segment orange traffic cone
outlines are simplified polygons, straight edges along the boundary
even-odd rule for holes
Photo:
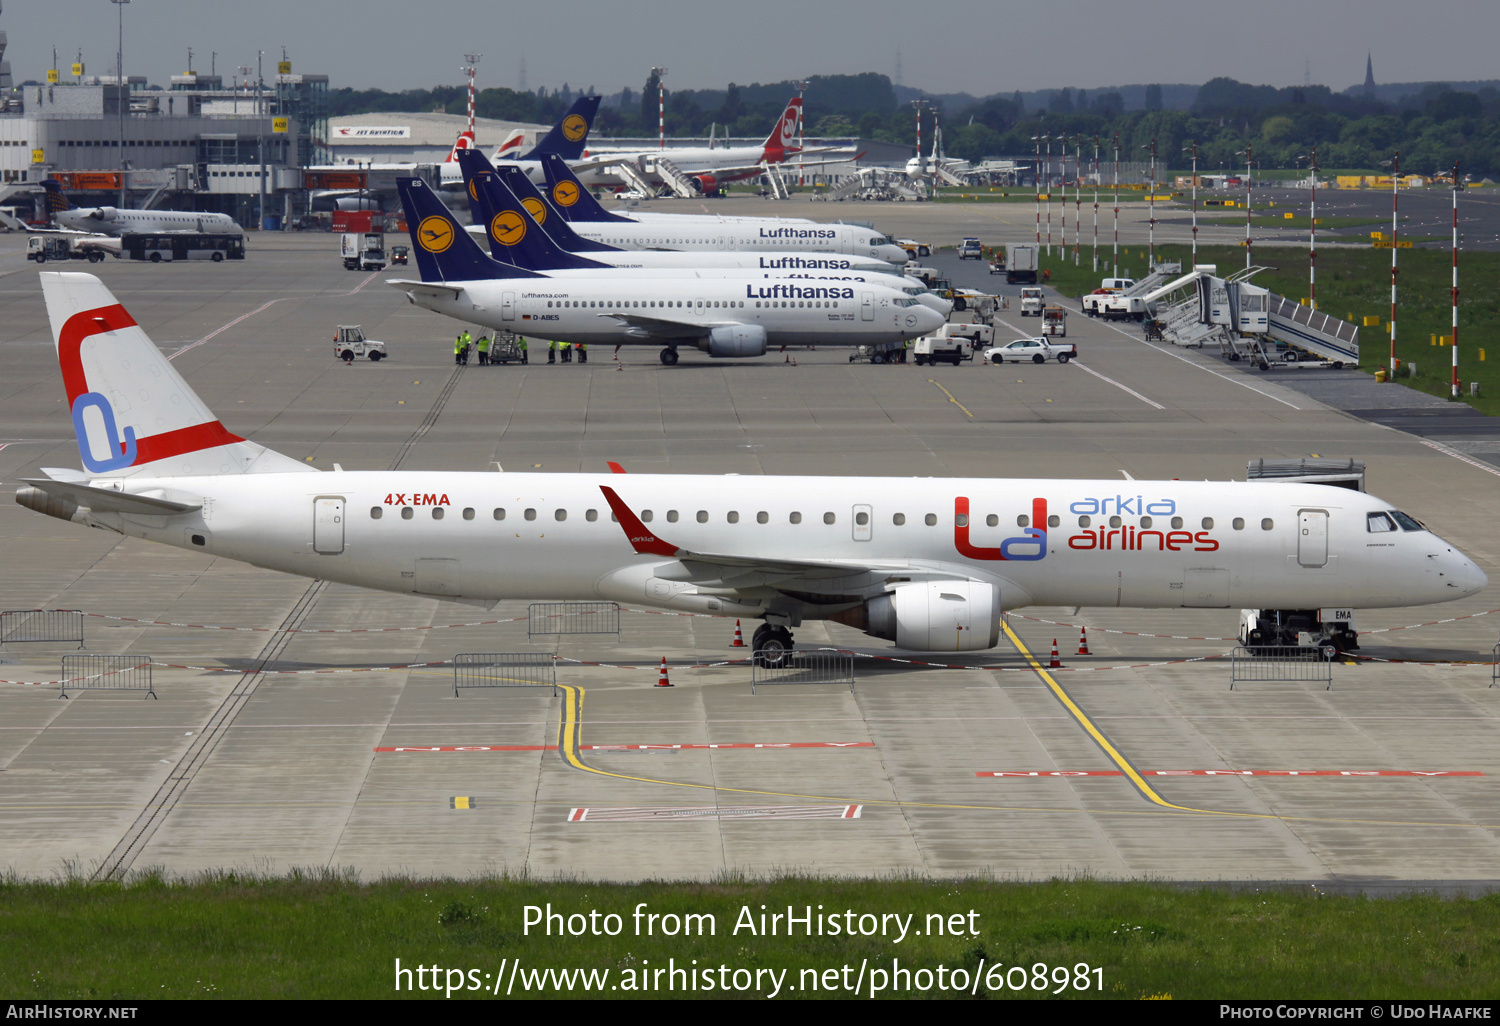
[[[655,687],[673,687],[669,680],[667,666],[665,657],[663,656],[661,662],[658,681]]]
[[[1088,646],[1086,634],[1086,627],[1080,625],[1080,639],[1077,654],[1085,656],[1091,655]]]
[[[1054,638],[1052,648],[1049,664],[1049,668],[1060,668],[1061,665],[1058,648],[1057,639]]]
[[[733,641],[731,647],[745,647],[745,643],[742,634],[740,620],[737,618]]]

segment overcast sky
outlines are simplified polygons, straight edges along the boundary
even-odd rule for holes
[[[188,47],[193,49],[195,70],[209,72],[212,50],[225,80],[264,49],[269,75],[285,44],[295,71],[327,73],[334,87],[404,89],[459,82],[463,51],[482,50],[477,84],[517,88],[524,56],[527,86],[639,90],[653,64],[666,65],[668,88],[720,88],[728,82],[768,82],[821,73],[895,72],[899,49],[903,83],[935,92],[995,93],[1022,90],[1161,82],[1199,83],[1223,74],[1253,84],[1301,85],[1309,61],[1311,80],[1338,90],[1363,81],[1366,51],[1372,52],[1378,82],[1499,78],[1500,1],[1494,0],[1242,0],[1233,4],[1192,0],[1135,0],[1129,2],[957,0],[753,0],[725,18],[701,0],[502,2],[498,0],[315,0],[131,0],[123,7],[125,70],[166,86],[168,75],[186,70]],[[90,73],[112,73],[117,45],[117,7],[108,0],[9,0],[0,16],[16,81],[43,77],[56,46],[63,77],[80,48]]]

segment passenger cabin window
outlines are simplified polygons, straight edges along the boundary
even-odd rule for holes
[[[728,511],[726,518],[728,523],[735,524],[739,522],[739,513],[736,511]]]
[[[588,509],[585,514],[585,518],[587,522],[596,522],[598,518],[598,513],[597,509]]]
[[[1110,516],[1108,523],[1111,528],[1119,528],[1122,524],[1122,520],[1118,515]]]
[[[866,512],[857,512],[855,519],[857,526],[867,526],[870,521],[870,515]]]
[[[709,513],[705,510],[698,510],[696,516],[697,523],[707,523],[709,519]]]
[[[832,512],[826,512],[823,516],[823,522],[827,525],[832,525],[836,523],[836,515]]]
[[[371,508],[370,513],[371,519],[378,520],[383,516],[383,508],[379,506],[375,506]]]
[[[561,522],[565,521],[567,518],[567,511],[562,508],[558,508],[555,512],[554,516],[556,521]]]
[[[524,512],[524,519],[527,521],[534,521],[536,518],[536,510],[533,508],[527,508]]]
[[[493,519],[496,521],[503,521],[506,516],[506,512],[504,508],[495,508],[493,511]]]
[[[1147,516],[1143,516],[1141,519],[1140,524],[1141,529],[1148,529],[1152,527],[1153,521],[1151,517]]]
[[[1202,529],[1209,530],[1214,527],[1214,519],[1211,517],[1204,517],[1201,522]]]
[[[1029,526],[1030,521],[1028,516],[1024,514],[1017,516],[1016,522],[1018,527],[1025,528]]]
[[[1271,531],[1274,527],[1274,521],[1270,518],[1264,518],[1261,522],[1261,527],[1263,531]]]
[[[465,507],[462,514],[464,520],[471,521],[475,518],[475,509],[470,507]]]
[[[789,514],[789,522],[792,524],[800,524],[802,521],[802,513],[794,511]]]
[[[967,514],[956,514],[955,521],[957,527],[965,527],[969,526],[969,518]]]
[[[1171,527],[1174,529],[1182,529],[1184,522],[1182,517],[1173,517],[1171,520]]]
[[[1048,517],[1048,527],[1056,527],[1060,526],[1060,517],[1056,515],[1052,515]]]
[[[986,526],[993,527],[998,526],[999,519],[997,514],[990,514],[985,519]]]
[[[758,524],[767,524],[769,520],[769,515],[767,511],[759,511],[756,516],[756,520]]]
[[[432,507],[431,514],[433,520],[442,520],[445,512],[443,506]]]
[[[937,515],[929,513],[924,518],[924,522],[928,527],[936,526],[937,522]]]
[[[677,510],[669,510],[666,515],[666,520],[670,523],[674,523],[678,522],[679,514]]]
[[[1367,532],[1372,533],[1388,533],[1397,531],[1396,524],[1392,518],[1385,513],[1379,512],[1367,513]]]
[[[892,519],[893,526],[903,526],[906,521],[905,513],[894,513]]]
[[[414,515],[413,507],[402,507],[401,515],[403,520],[411,520]]]
[[[1244,530],[1245,522],[1243,518],[1234,518],[1232,522],[1232,526],[1235,531]]]
[[[652,521],[654,515],[652,511],[647,509],[641,511],[640,518],[642,522],[648,523]]]
[[[1078,526],[1081,528],[1087,528],[1091,526],[1091,517],[1086,515],[1081,515],[1078,519]]]

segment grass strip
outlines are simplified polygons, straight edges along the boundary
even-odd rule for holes
[[[432,991],[396,992],[396,963],[478,972],[460,977],[458,996],[490,996],[494,976],[520,959],[521,970],[609,970],[608,991],[561,990],[553,979],[525,996],[671,996],[664,990],[627,990],[649,968],[681,967],[788,970],[782,997],[848,997],[822,974],[845,966],[891,969],[893,958],[909,969],[1023,967],[1028,987],[989,995],[1011,999],[1050,996],[1031,989],[1031,966],[1102,969],[1102,990],[1063,991],[1069,997],[1280,998],[1488,998],[1500,973],[1500,897],[1444,899],[1420,894],[1378,899],[1325,895],[1314,888],[1196,889],[1146,883],[785,879],[612,885],[578,881],[389,879],[366,884],[338,872],[316,871],[273,878],[222,872],[175,884],[147,874],[128,884],[9,882],[0,885],[0,991],[14,999],[433,997]],[[760,935],[763,911],[843,917],[888,914],[913,915],[904,941],[887,919],[887,935],[853,936]],[[561,916],[616,913],[621,919],[619,936],[525,933],[524,908],[548,906]],[[713,915],[713,935],[663,936],[661,918],[648,937],[632,916],[641,905],[644,915]],[[934,990],[882,994],[900,997],[959,996]]]

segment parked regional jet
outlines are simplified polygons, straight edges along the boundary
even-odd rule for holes
[[[40,275],[83,470],[49,469],[17,491],[18,504],[59,519],[298,575],[381,590],[492,606],[500,600],[603,600],[763,622],[752,641],[762,663],[784,664],[792,644],[791,628],[813,620],[837,621],[912,651],[976,651],[998,643],[1000,612],[1030,605],[1221,608],[1245,606],[1273,612],[1421,605],[1472,596],[1488,584],[1484,573],[1453,546],[1371,494],[1306,483],[504,473],[409,471],[322,472],[232,433],[203,403],[99,279],[86,273],[46,272]]]
[[[84,232],[118,236],[128,233],[242,234],[243,230],[229,215],[203,212],[122,208],[111,206],[84,208],[74,206],[63,193],[60,181],[50,178],[40,183],[46,194],[47,209],[54,222],[59,226]]]
[[[507,164],[493,171],[481,155],[466,154],[463,158],[474,224],[469,227],[471,234],[484,233],[495,260],[554,277],[595,279],[601,271],[617,277],[664,278],[736,278],[741,279],[790,278],[879,286],[900,291],[947,318],[952,309],[952,302],[931,292],[920,280],[885,272],[819,270],[802,272],[766,271],[757,268],[721,266],[729,258],[745,260],[737,254],[630,252],[581,239],[551,208],[518,167]],[[663,258],[678,261],[678,266],[667,266],[659,259],[647,267],[646,258]]]
[[[554,278],[491,260],[420,178],[397,181],[422,281],[390,280],[413,304],[471,323],[569,343],[662,346],[660,358],[667,366],[677,363],[679,346],[695,347],[715,358],[757,358],[776,345],[877,345],[918,337],[936,329],[946,318],[898,291],[876,285],[802,279],[714,279],[693,277],[644,279],[601,272],[590,278]],[[514,218],[501,233],[518,241],[536,222]]]

